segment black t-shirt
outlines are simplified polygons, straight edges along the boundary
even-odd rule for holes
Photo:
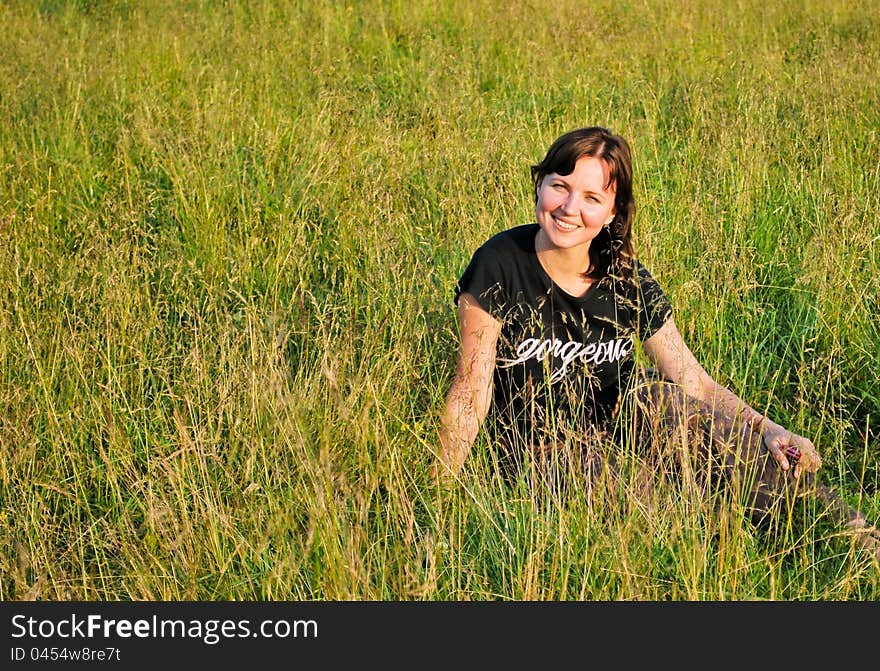
[[[634,337],[645,340],[658,330],[671,314],[670,304],[656,281],[641,264],[636,264],[639,286],[620,278],[607,277],[593,284],[583,297],[572,297],[553,282],[539,262],[534,245],[539,225],[530,223],[495,234],[476,251],[456,286],[455,301],[465,292],[473,295],[484,310],[503,323],[497,348],[491,417],[493,427],[507,445],[536,445],[549,438],[557,439],[573,430],[581,435],[593,428],[605,429],[614,415],[622,390],[627,387],[634,367]]]

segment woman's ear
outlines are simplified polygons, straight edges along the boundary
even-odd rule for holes
[[[611,227],[609,226],[615,221],[617,212],[616,205],[616,204],[612,206],[611,213],[611,217],[607,223],[606,224],[607,227]]]

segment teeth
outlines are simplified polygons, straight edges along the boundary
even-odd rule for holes
[[[575,225],[568,224],[562,221],[555,217],[552,217],[556,223],[558,227],[566,231],[572,231],[578,227]]]

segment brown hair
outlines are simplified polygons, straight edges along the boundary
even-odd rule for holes
[[[631,230],[635,212],[635,205],[632,187],[632,163],[629,145],[624,138],[603,127],[594,126],[574,130],[566,133],[555,140],[541,162],[531,167],[536,199],[542,181],[548,174],[568,175],[572,173],[578,159],[585,157],[596,157],[603,161],[608,170],[608,186],[615,185],[615,217],[608,227],[604,228],[591,243],[589,252],[590,264],[585,276],[591,279],[601,279],[610,275],[629,275],[633,268],[633,252],[631,240]]]

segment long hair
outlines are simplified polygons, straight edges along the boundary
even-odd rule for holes
[[[595,281],[610,276],[626,277],[632,274],[634,265],[631,238],[631,230],[635,212],[635,204],[632,186],[632,163],[629,145],[624,138],[603,127],[593,126],[570,131],[556,139],[541,162],[531,167],[536,199],[542,181],[548,174],[568,175],[572,173],[579,158],[594,157],[603,161],[608,170],[608,188],[613,184],[616,190],[615,199],[615,217],[608,227],[604,228],[591,242],[589,252],[589,266],[584,276]]]

